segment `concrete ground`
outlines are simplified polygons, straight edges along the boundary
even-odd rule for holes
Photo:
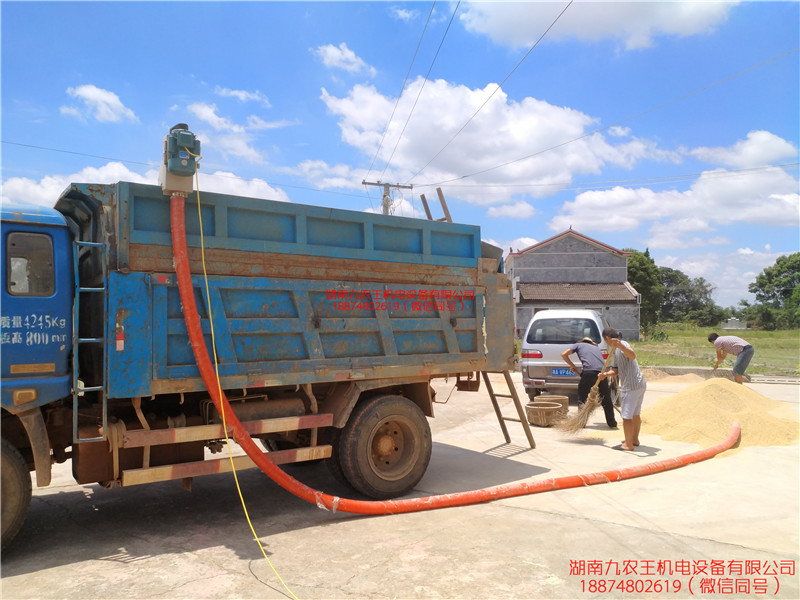
[[[174,482],[111,490],[74,484],[66,465],[59,465],[53,486],[35,491],[29,516],[13,547],[2,554],[2,597],[6,599],[261,598],[341,599],[426,598],[800,598],[798,575],[799,451],[795,446],[746,447],[676,470],[620,482],[512,498],[470,506],[391,516],[369,517],[327,512],[290,495],[257,471],[240,471],[238,478],[252,523],[272,566],[264,559],[246,523],[232,474],[195,479],[191,494]],[[583,433],[570,438],[551,428],[532,427],[537,449],[529,449],[520,424],[507,422],[513,442],[506,444],[483,386],[479,393],[452,392],[453,381],[437,381],[438,401],[432,425],[434,444],[431,465],[413,496],[465,491],[516,482],[615,469],[666,459],[699,449],[696,445],[663,440],[643,430],[639,450],[629,453],[612,449],[622,440],[621,431],[609,431],[599,410]],[[310,486],[348,498],[354,495],[335,481],[324,466],[292,465],[286,469]],[[782,403],[781,416],[798,420],[799,385],[754,383],[747,386]],[[649,382],[645,407],[690,385],[673,377]],[[504,399],[504,415],[515,415],[509,400]]]

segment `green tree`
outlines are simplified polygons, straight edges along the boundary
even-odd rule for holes
[[[715,303],[711,297],[715,287],[702,277],[691,279],[685,274],[679,270],[660,266],[659,271],[665,291],[664,298],[659,311],[659,322],[672,322],[691,321],[703,326],[714,326],[724,319],[726,311]]]
[[[773,266],[765,268],[748,287],[749,291],[755,295],[758,302],[770,305],[775,308],[783,308],[800,284],[800,251],[792,254],[779,257]]]
[[[691,307],[684,319],[696,322],[702,326],[715,326],[725,317],[725,310],[718,306],[712,299],[712,294],[715,288],[703,278],[701,277],[690,280],[691,298]]]
[[[631,249],[625,249],[632,254],[628,259],[628,281],[641,296],[640,320],[643,327],[648,328],[652,326],[657,322],[659,309],[664,298],[664,287],[661,281],[659,270],[649,253],[647,249],[643,252]]]
[[[691,309],[692,295],[692,287],[690,278],[679,270],[667,267],[659,267],[659,272],[664,290],[664,297],[659,310],[658,321],[663,322],[682,322],[687,314]]]

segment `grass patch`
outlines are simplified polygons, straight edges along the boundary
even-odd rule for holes
[[[682,324],[658,327],[656,333],[649,338],[633,343],[640,365],[652,367],[667,366],[713,366],[715,359],[715,349],[707,340],[707,336],[714,328],[699,328]],[[754,346],[755,353],[746,373],[796,376],[800,375],[800,330],[762,331],[754,330],[734,331],[728,332],[716,329],[720,335],[736,335],[745,339]],[[728,356],[720,367],[732,367],[735,357]]]
[[[716,358],[714,346],[706,340],[713,328],[701,328],[681,323],[659,326],[653,335],[632,343],[640,365],[648,367],[677,366],[687,366],[712,367]],[[727,332],[717,328],[719,335],[736,335],[745,339],[754,346],[755,354],[747,370],[748,374],[800,376],[800,330],[761,331],[757,330],[732,331]],[[735,357],[728,356],[720,368],[732,368]],[[518,359],[520,355],[521,341],[516,339],[515,344]]]

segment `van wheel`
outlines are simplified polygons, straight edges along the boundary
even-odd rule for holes
[[[431,457],[432,442],[429,424],[419,407],[405,397],[392,395],[371,398],[356,405],[345,428],[341,432],[338,457],[343,474],[354,489],[367,496],[377,499],[388,499],[402,495],[413,489],[424,475]]]
[[[31,477],[26,463],[19,451],[3,437],[2,442],[2,461],[0,467],[0,475],[2,506],[1,512],[2,530],[2,548],[4,551],[20,530],[26,517],[30,505],[32,494]]]

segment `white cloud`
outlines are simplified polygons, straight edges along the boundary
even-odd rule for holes
[[[523,236],[510,241],[503,247],[508,246],[509,249],[513,248],[513,252],[519,252],[525,250],[540,242],[534,238],[526,237]]]
[[[521,201],[514,204],[510,204],[490,207],[487,211],[487,216],[491,218],[507,218],[524,219],[533,216],[536,212],[533,206],[526,202]]]
[[[797,148],[788,141],[767,131],[760,130],[748,132],[746,140],[740,140],[730,147],[699,147],[688,152],[693,156],[708,163],[735,168],[747,168],[764,166],[783,159],[796,158],[798,153]]]
[[[21,177],[13,177],[3,183],[1,197],[3,202],[24,203],[52,207],[71,183],[85,183],[112,184],[121,181],[157,185],[158,177],[158,169],[151,169],[142,174],[132,171],[120,162],[110,162],[100,167],[87,167],[72,174],[44,176],[40,181]],[[200,173],[200,184],[202,192],[211,192],[284,201],[289,201],[288,195],[282,190],[271,186],[261,179],[243,179],[227,172],[218,171],[210,174]]]
[[[262,130],[277,129],[289,126],[293,124],[292,122],[286,120],[274,121],[271,122],[265,121],[259,117],[251,114],[247,119],[247,128],[251,130]]]
[[[215,136],[210,144],[224,154],[242,158],[253,164],[263,164],[265,160],[261,152],[251,145],[250,136],[245,134],[233,133]]]
[[[390,9],[390,14],[396,19],[407,23],[417,18],[420,11],[395,8]]]
[[[202,122],[207,124],[218,133],[212,135],[202,132],[196,132],[204,146],[210,145],[219,150],[224,154],[239,157],[255,164],[262,164],[265,160],[261,152],[252,145],[253,137],[250,130],[264,129],[265,122],[257,117],[250,117],[248,123],[256,125],[249,130],[242,125],[233,122],[230,118],[217,115],[218,107],[214,104],[198,102],[189,105],[186,109]]]
[[[483,241],[503,249],[503,254],[505,258],[511,252],[518,252],[526,249],[539,242],[535,238],[525,237],[520,237],[512,240],[498,241],[492,238],[484,238]]]
[[[317,47],[314,52],[322,61],[325,66],[344,70],[353,73],[358,73],[363,72],[373,77],[377,74],[375,68],[370,66],[347,47],[347,44],[343,42],[338,47],[331,44]]]
[[[362,190],[361,182],[366,174],[366,169],[355,169],[349,165],[343,164],[330,165],[323,160],[307,160],[300,163],[296,168],[290,171],[294,174],[300,174],[304,177],[313,185],[321,189],[345,189]]]
[[[647,188],[634,189],[622,187],[581,193],[572,201],[564,203],[560,213],[548,225],[551,230],[560,231],[572,224],[578,230],[599,231],[636,230],[641,224],[656,223],[655,233],[663,233],[671,229],[674,236],[656,242],[660,248],[679,239],[686,240],[678,235],[690,230],[680,228],[681,223],[704,222],[713,228],[736,223],[746,223],[779,226],[797,226],[800,218],[800,196],[794,191],[798,189],[798,180],[781,168],[772,167],[746,172],[733,172],[721,169],[703,172],[687,191],[670,190],[658,192]]]
[[[85,116],[78,107],[70,106],[61,106],[59,110],[60,114],[67,116],[71,116],[79,119],[85,122]]]
[[[730,252],[705,252],[701,254],[690,254],[680,258],[670,254],[656,259],[656,265],[678,269],[691,278],[703,277],[715,287],[712,297],[716,303],[723,307],[736,306],[741,298],[754,302],[754,295],[748,292],[748,287],[764,269],[774,264],[778,257],[788,253],[767,251],[763,252],[755,251],[749,248],[739,248]]]
[[[260,178],[244,179],[232,173],[223,171],[217,171],[213,173],[201,175],[200,184],[203,191],[221,193],[225,194],[287,202],[291,201],[287,193],[282,189],[273,187]]]
[[[714,236],[707,239],[707,243],[710,245],[728,245],[732,243],[730,238],[726,236]]]
[[[658,35],[685,36],[709,33],[726,20],[728,14],[736,2],[610,2],[596,0],[573,3],[546,36],[545,41],[563,41],[571,39],[594,41],[609,39],[621,41],[627,50],[650,46]],[[474,2],[466,5],[459,17],[467,31],[486,35],[496,44],[514,47],[528,47],[541,36],[564,8],[565,4],[545,2]]]
[[[271,105],[268,98],[258,90],[252,92],[243,90],[235,90],[218,86],[216,86],[214,92],[216,94],[223,97],[232,97],[236,98],[242,102],[254,101],[260,103],[267,108],[271,108]]]
[[[219,131],[235,133],[244,133],[244,127],[237,125],[227,118],[217,115],[218,107],[214,104],[210,104],[199,102],[190,104],[187,108],[192,114],[202,121],[210,125],[214,130]]]
[[[392,120],[381,145],[386,124],[395,104],[394,99],[381,95],[373,86],[355,85],[344,98],[332,96],[323,87],[321,98],[330,112],[338,117],[343,141],[372,158],[380,148],[377,164],[379,169],[391,158],[385,179],[406,182],[422,187],[433,182],[454,182],[470,174],[467,185],[453,185],[448,194],[478,205],[512,203],[522,187],[530,197],[546,197],[570,184],[576,174],[598,174],[608,164],[629,168],[644,159],[675,162],[681,159],[679,153],[662,151],[655,143],[634,138],[615,146],[600,133],[586,135],[596,120],[581,112],[528,97],[518,102],[509,99],[505,93],[492,83],[480,90],[439,80],[425,82],[421,77],[409,83],[398,103],[396,115],[408,115],[415,104],[414,117],[406,124],[405,118]],[[482,109],[462,131],[465,122],[485,103]]]
[[[613,126],[608,129],[609,135],[616,137],[625,137],[629,135],[631,131],[629,127]]]
[[[102,89],[90,84],[73,87],[69,87],[66,91],[68,95],[83,102],[83,107],[69,106],[62,106],[60,110],[61,114],[85,119],[90,116],[99,122],[118,122],[124,119],[131,121],[139,121],[134,112],[123,104],[117,94],[107,90]]]
[[[649,230],[648,247],[653,249],[683,247],[692,247],[709,245],[711,241],[704,236],[691,235],[698,233],[707,234],[713,230],[705,219],[693,217],[677,218],[668,222],[658,222],[653,224]]]
[[[28,203],[40,206],[52,207],[71,183],[88,183],[109,184],[121,181],[156,184],[158,173],[157,169],[150,170],[144,175],[129,170],[122,162],[110,162],[100,167],[87,167],[75,173],[64,175],[48,175],[38,181],[21,177],[13,177],[3,182],[2,191],[2,198],[4,202]]]

